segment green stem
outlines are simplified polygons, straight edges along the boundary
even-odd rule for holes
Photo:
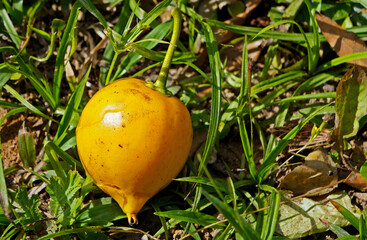
[[[170,43],[161,68],[160,72],[156,81],[154,84],[158,91],[162,92],[163,94],[167,94],[166,85],[168,74],[174,53],[175,50],[177,45],[181,30],[181,25],[182,19],[180,10],[176,7],[175,7],[171,13],[173,17],[173,31]]]
[[[30,58],[40,62],[44,62],[48,60],[51,56],[53,52],[55,43],[56,35],[58,33],[54,32],[53,32],[51,36],[50,42],[50,46],[47,54],[44,58],[39,58],[32,56]]]
[[[111,63],[107,76],[105,82],[104,86],[105,84],[105,86],[109,84],[110,82],[111,75],[113,70],[118,57],[119,53],[115,52],[114,56]]]

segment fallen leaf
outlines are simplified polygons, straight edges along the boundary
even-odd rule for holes
[[[334,21],[326,16],[321,14],[316,14],[316,18],[320,28],[323,34],[330,45],[339,56],[343,56],[358,52],[362,52],[367,51],[367,47],[365,43],[355,34],[346,30],[340,26]],[[358,60],[350,61],[349,63],[355,64],[363,67],[367,67],[367,59],[360,59]]]
[[[337,88],[336,95],[335,110],[336,114],[335,119],[335,130],[331,138],[337,141],[336,145],[335,145],[338,151],[343,149],[343,144],[342,139],[345,137],[350,137],[355,136],[359,128],[359,124],[358,119],[366,114],[367,114],[367,76],[366,69],[356,66],[355,66],[348,70],[339,83]]]
[[[335,164],[329,155],[324,151],[320,149],[312,152],[305,158],[305,163],[297,167],[291,172],[284,177],[279,186],[279,188],[292,191],[295,195],[299,195],[306,194],[310,196],[322,195],[328,193],[334,189],[337,185],[338,178],[337,173],[337,169]],[[320,188],[323,188],[330,185],[332,186],[321,190]]]
[[[362,191],[366,191],[367,189],[367,180],[363,178],[361,174],[357,172],[352,171],[344,181],[344,183],[345,183],[357,189]]]
[[[342,227],[346,226],[350,224],[339,212],[329,201],[326,204],[315,201],[308,198],[301,198],[303,199],[289,202],[281,205],[279,211],[279,219],[276,228],[276,233],[294,239],[304,237],[313,234],[327,231],[329,229],[320,220],[326,221],[337,226]],[[327,199],[335,201],[353,213],[359,215],[360,210],[353,205],[350,198],[346,192],[343,191],[335,194],[330,194]]]

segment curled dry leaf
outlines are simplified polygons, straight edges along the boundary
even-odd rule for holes
[[[323,34],[330,45],[339,56],[343,56],[358,52],[362,52],[367,51],[367,47],[365,43],[355,34],[346,30],[340,26],[334,21],[326,16],[321,14],[316,14],[316,18],[320,28]],[[361,59],[355,60],[348,63],[356,64],[363,67],[367,67],[367,59]]]
[[[357,189],[362,191],[366,191],[367,189],[367,180],[363,178],[361,174],[357,172],[352,171],[345,180],[344,183],[345,183]]]
[[[337,169],[335,164],[331,158],[325,151],[320,149],[312,152],[305,158],[305,163],[300,166],[296,167],[293,171],[286,175],[280,184],[279,188],[288,190],[292,191],[295,195],[299,195],[306,194],[310,196],[322,195],[328,193],[334,189],[337,185],[338,178],[337,173]],[[333,187],[325,188],[324,187],[331,185]],[[324,188],[322,190],[319,188]]]

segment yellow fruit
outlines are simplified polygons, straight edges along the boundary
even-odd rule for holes
[[[193,136],[190,115],[183,103],[173,96],[168,97],[146,86],[144,81],[132,78],[125,78],[113,82],[96,93],[87,104],[82,113],[76,131],[76,139],[79,156],[86,171],[93,179],[96,185],[116,200],[129,219],[129,223],[137,223],[137,214],[147,200],[169,184],[178,174],[184,166],[190,150]]]

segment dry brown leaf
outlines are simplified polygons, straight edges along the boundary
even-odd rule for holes
[[[367,51],[367,47],[365,43],[355,34],[346,30],[340,26],[334,21],[326,16],[321,14],[316,14],[316,18],[320,28],[323,34],[330,45],[339,56],[343,56],[358,52],[362,52]],[[358,60],[350,61],[349,63],[355,64],[363,67],[367,67],[367,59],[360,59]]]
[[[333,190],[336,186],[338,179],[337,173],[337,169],[335,164],[329,155],[324,151],[320,149],[312,152],[305,158],[305,162],[303,165],[296,167],[293,171],[286,175],[280,184],[279,188],[288,190],[292,191],[296,195],[306,194],[309,196],[323,195]],[[332,185],[333,187],[322,189],[324,190],[318,191],[318,190],[328,185]]]
[[[344,183],[345,183],[353,187],[362,191],[366,191],[367,189],[367,180],[362,177],[360,173],[352,171],[349,175],[345,180]]]

